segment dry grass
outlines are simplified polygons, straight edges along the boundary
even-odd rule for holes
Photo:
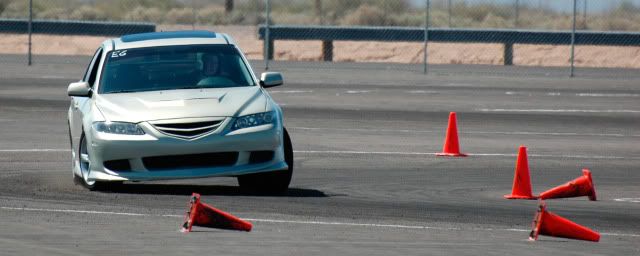
[[[228,14],[224,12],[223,1],[199,0],[192,1],[176,0],[121,0],[99,1],[73,0],[34,0],[34,14],[36,19],[65,19],[127,21],[145,21],[163,24],[190,24],[194,22],[205,25],[254,25],[265,22],[263,0],[236,0],[234,11]],[[424,21],[424,10],[413,7],[405,0],[322,0],[321,15],[317,15],[313,0],[272,0],[272,23],[281,24],[372,25],[407,26],[421,26]],[[510,28],[514,26],[514,13],[512,5],[489,1],[469,3],[456,1],[452,7],[452,27],[465,28]],[[640,8],[627,1],[620,1],[619,6],[597,13],[590,13],[586,22],[579,17],[579,28],[598,30],[640,31]],[[558,12],[546,7],[536,8],[524,5],[519,10],[519,27],[541,29],[569,29],[571,24],[571,15],[566,12]],[[26,18],[28,13],[28,0],[0,0],[0,18]],[[435,27],[448,27],[448,13],[443,1],[431,1],[435,3],[431,11],[431,24]]]
[[[423,58],[423,47],[421,43],[363,42],[337,41],[334,45],[334,60],[341,62],[379,62],[402,63],[421,63]],[[429,62],[440,64],[488,64],[501,65],[503,61],[503,46],[498,44],[430,43],[428,48]],[[580,67],[595,67],[640,68],[640,47],[580,46],[576,46],[576,65]],[[33,54],[62,55],[92,55],[96,48],[106,37],[41,35],[33,35]],[[514,45],[514,64],[530,66],[569,66],[569,46],[539,45]],[[321,41],[275,41],[275,60],[308,61],[321,61]],[[262,59],[263,53],[263,44],[257,37],[256,27],[251,26],[198,26],[197,29],[206,29],[230,34],[237,42],[240,47],[250,59]],[[0,54],[16,54],[27,53],[27,35],[3,34],[0,38]],[[191,26],[173,25],[169,26],[161,26],[157,29],[168,30],[192,29]]]

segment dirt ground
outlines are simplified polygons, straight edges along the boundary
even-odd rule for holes
[[[341,62],[384,62],[407,63],[421,63],[423,59],[423,47],[422,43],[384,42],[367,42],[335,41],[334,46],[334,60]],[[490,64],[501,65],[503,61],[503,45],[496,44],[430,43],[428,47],[429,63],[448,64]],[[576,66],[590,67],[640,68],[640,47],[580,46],[576,46]],[[96,48],[107,37],[44,35],[38,34],[33,36],[33,46],[32,50],[34,54],[55,55],[92,55]],[[515,65],[541,66],[566,66],[570,64],[569,46],[540,45],[514,45],[514,57],[513,61]],[[321,41],[276,41],[274,57],[277,60],[316,61],[321,59]],[[249,59],[262,59],[263,45],[257,38],[256,28],[252,26],[216,26],[214,27],[195,27],[199,29],[206,29],[230,34],[244,51]],[[9,34],[0,34],[0,54],[15,54],[26,53],[28,48],[27,35]],[[191,26],[163,26],[158,26],[158,30],[169,30],[192,29]]]

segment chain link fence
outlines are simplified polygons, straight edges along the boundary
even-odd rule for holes
[[[273,69],[305,65],[316,68],[358,68],[411,70],[419,72],[424,70],[446,72],[476,70],[492,74],[524,66],[523,72],[535,72],[536,68],[562,68],[569,74],[572,63],[578,68],[611,68],[633,72],[640,68],[640,42],[632,38],[622,44],[580,44],[580,32],[593,32],[596,39],[602,34],[602,42],[606,41],[606,36],[599,32],[634,33],[640,32],[640,0],[348,0],[112,0],[108,1],[88,0],[0,0],[0,46],[0,63],[27,63],[30,50],[33,63],[58,62],[84,62],[102,41],[116,35],[83,35],[80,31],[40,26],[33,30],[30,41],[27,26],[9,30],[6,21],[27,21],[31,14],[34,21],[66,21],[154,23],[157,30],[204,29],[227,33],[234,38],[250,59],[256,60]],[[553,32],[564,31],[568,37],[575,24],[577,44],[572,47],[570,37],[559,40],[543,40],[530,43],[485,41],[459,37],[450,31],[510,31]],[[365,31],[363,35],[341,35],[342,30],[326,30],[327,39],[322,39],[312,31],[296,35],[296,39],[270,38],[273,44],[267,44],[258,36],[259,28],[269,27],[274,34],[277,27],[355,28],[374,27],[380,30]],[[412,30],[417,34],[401,37],[397,31]],[[125,34],[129,32],[123,29],[112,34]],[[63,22],[48,26],[66,26]],[[65,32],[47,33],[47,30]],[[427,25],[430,32],[423,33]],[[373,34],[376,40],[368,40]],[[268,63],[264,56],[272,58]]]

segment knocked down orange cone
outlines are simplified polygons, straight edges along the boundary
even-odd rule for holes
[[[198,226],[222,229],[237,230],[250,232],[252,228],[252,224],[206,204],[200,202],[200,195],[194,192],[190,202],[190,206],[185,217],[185,221],[182,228],[182,232],[186,233],[191,231],[192,226]]]
[[[530,178],[526,147],[524,146],[520,146],[518,155],[516,163],[512,192],[510,195],[504,195],[504,198],[511,199],[527,199],[531,200],[536,198],[532,193],[531,183]]]
[[[584,227],[550,212],[546,211],[546,206],[544,202],[541,202],[537,213],[532,224],[532,230],[529,239],[534,241],[537,240],[539,235],[543,235],[557,237],[598,242],[600,238],[600,234],[588,228]]]
[[[443,152],[435,154],[438,156],[462,157],[464,157],[467,155],[460,153],[457,128],[456,112],[450,112],[448,126],[446,135],[443,148]]]
[[[596,192],[594,184],[592,179],[591,172],[587,169],[582,169],[583,175],[571,181],[564,184],[551,189],[540,194],[538,198],[543,199],[564,198],[573,197],[588,196],[591,201],[596,201]]]

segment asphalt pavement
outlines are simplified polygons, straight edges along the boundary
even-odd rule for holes
[[[525,76],[515,67],[499,75],[484,75],[481,67],[463,75],[425,75],[409,70],[377,70],[363,64],[340,64],[333,68],[313,68],[313,64],[301,65],[294,63],[275,65],[270,71],[284,71],[286,85],[269,89],[272,96],[283,106],[286,126],[292,137],[296,163],[291,188],[285,196],[246,194],[238,189],[234,178],[226,178],[130,183],[112,191],[92,192],[72,183],[66,116],[69,101],[65,91],[68,83],[77,80],[84,70],[83,61],[54,62],[30,67],[14,64],[0,63],[0,159],[0,255],[261,255],[640,255],[640,95],[639,80],[618,78],[605,70],[593,71],[608,75],[573,78],[557,75],[561,70]],[[511,192],[516,154],[520,144],[528,147],[532,186],[536,194],[580,176],[583,168],[591,169],[598,194],[598,202],[580,198],[547,200],[548,210],[601,233],[601,242],[595,243],[542,236],[536,243],[527,240],[538,202],[502,199]],[[179,231],[191,192],[201,193],[204,202],[253,222],[254,230],[248,233],[194,227],[194,232],[185,235]],[[470,155],[464,158],[444,158],[433,155],[441,150],[450,110],[457,112],[462,151]],[[261,63],[256,62],[256,72],[262,71]]]

